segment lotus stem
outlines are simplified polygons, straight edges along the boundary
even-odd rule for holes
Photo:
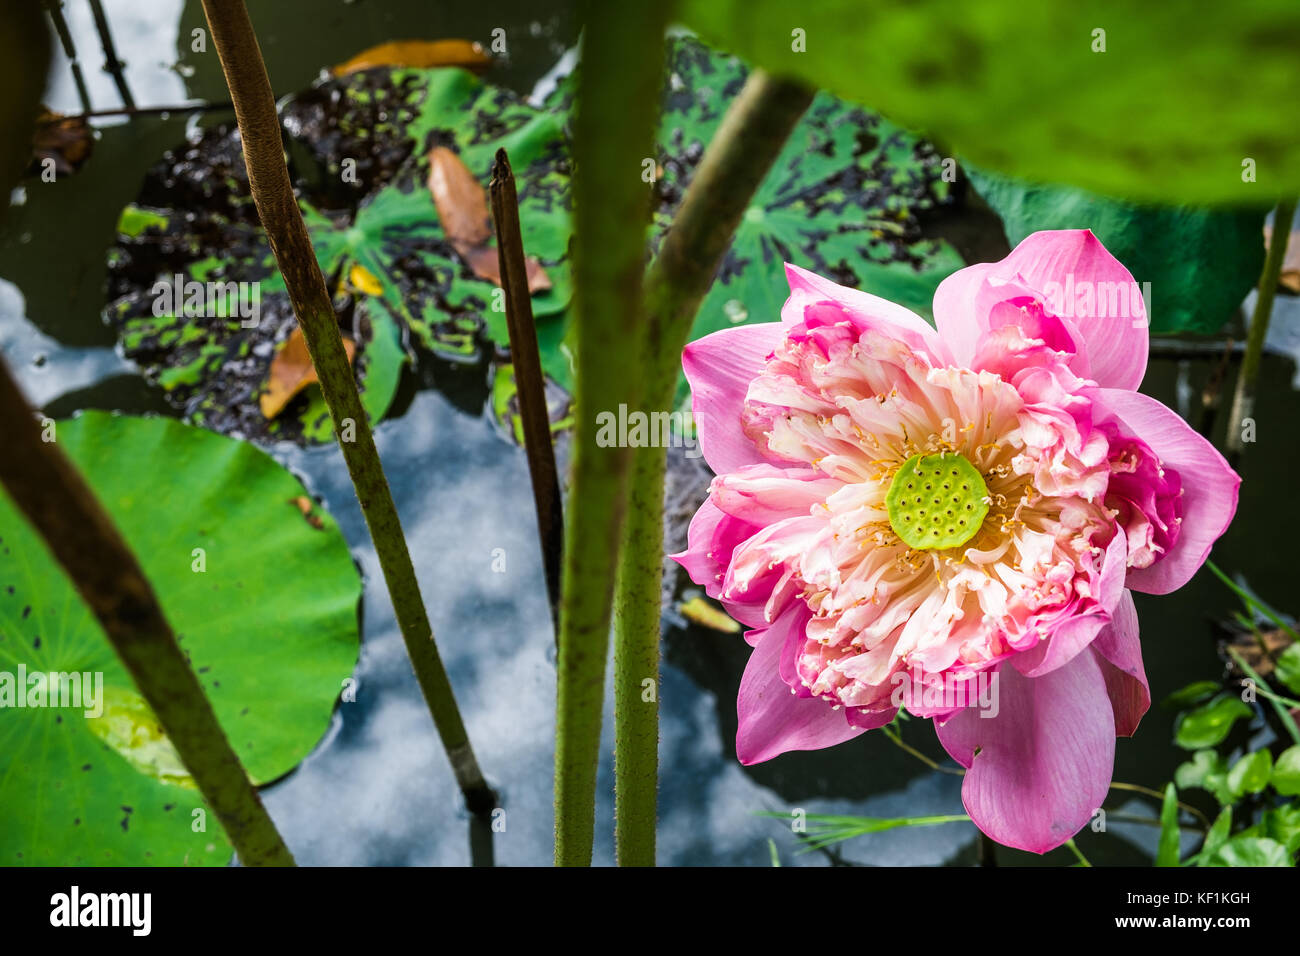
[[[639,342],[646,372],[639,407],[653,411],[671,409],[678,380],[680,357],[698,308],[709,288],[743,214],[814,95],[806,86],[753,71],[710,143],[645,279],[646,313]],[[629,514],[624,533],[615,603],[615,712],[616,846],[619,865],[647,866],[655,863],[655,827],[657,810],[659,641],[663,561],[663,510],[666,450],[655,446],[635,449],[628,495]]]
[[[492,216],[497,239],[499,268],[502,278],[511,356],[519,400],[525,447],[533,493],[547,589],[555,628],[558,635],[563,524],[561,500],[542,370],[531,303],[515,182],[506,151],[502,149],[496,153],[490,186]]]
[[[1227,430],[1225,444],[1228,462],[1235,468],[1239,462],[1244,450],[1243,434],[1246,420],[1253,418],[1256,389],[1262,354],[1271,318],[1272,310],[1292,223],[1298,202],[1293,198],[1280,201],[1275,209],[1274,224],[1249,330],[1246,349],[1238,375]]]
[[[643,310],[642,287],[651,196],[640,176],[643,161],[652,155],[663,62],[662,38],[670,12],[666,3],[622,4],[592,3],[587,6],[574,140],[576,382],[573,464],[566,517],[558,660],[555,780],[555,864],[590,865],[593,844],[596,784],[611,610],[623,524],[630,449],[600,445],[596,414],[637,400],[643,355],[640,338],[628,332],[640,327]]]
[[[69,61],[75,87],[84,113],[91,113],[92,107],[81,66],[72,36],[62,12],[62,0],[44,0],[43,5],[48,12],[65,55]]]
[[[397,512],[339,332],[338,321],[287,173],[274,97],[258,43],[243,0],[204,0],[203,6],[230,92],[241,136],[251,192],[304,335],[351,479],[374,545],[413,669],[468,807],[475,814],[491,813],[497,799],[481,773],[439,654]]]
[[[48,546],[97,620],[231,841],[241,862],[249,866],[293,866],[294,860],[232,748],[179,645],[152,588],[136,558],[80,473],[54,442],[44,442],[39,419],[23,397],[6,364],[0,361],[0,481]]]
[[[108,21],[100,0],[88,0],[105,57],[104,69],[111,74],[120,97],[124,106],[130,109],[136,106],[124,74],[123,64],[117,56]]]

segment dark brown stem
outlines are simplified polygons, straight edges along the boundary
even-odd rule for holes
[[[82,70],[71,34],[62,12],[62,0],[44,0],[43,4],[48,12],[65,55],[68,59],[80,102],[84,112],[89,113],[92,107]]]
[[[100,624],[234,846],[240,860],[248,866],[293,866],[293,859],[233,750],[181,649],[136,558],[80,474],[54,442],[44,442],[40,422],[23,397],[6,364],[0,363],[0,481],[49,547]]]
[[[496,153],[490,186],[492,213],[498,247],[499,270],[502,277],[511,353],[543,557],[545,574],[554,627],[558,635],[563,524],[560,493],[545,390],[527,276],[515,182],[506,151],[502,149]]]
[[[284,158],[280,128],[271,86],[253,28],[243,0],[203,0],[203,6],[231,95],[242,140],[251,193],[303,333],[333,421],[334,429],[375,548],[414,671],[470,811],[486,815],[496,806],[496,797],[481,773],[437,648],[397,512],[339,332],[336,315],[290,182]]]
[[[100,0],[89,0],[93,18],[98,32],[105,57],[104,69],[112,75],[114,82],[124,106],[130,109],[136,106],[124,74],[123,64],[117,56],[108,21],[101,4]]]

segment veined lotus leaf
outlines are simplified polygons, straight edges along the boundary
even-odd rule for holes
[[[525,250],[544,267],[553,287],[532,297],[543,369],[557,385],[572,391],[572,361],[565,337],[571,281],[567,258],[570,235],[569,154],[565,122],[572,108],[573,75],[564,78],[540,109],[459,69],[376,69],[322,82],[281,107],[297,189],[321,267],[353,296],[363,394],[372,415],[382,414],[396,386],[404,333],[445,357],[474,359],[484,338],[504,350],[509,341],[500,291],[461,261],[442,230],[428,186],[429,151],[439,146],[454,150],[479,182],[486,183],[496,149],[507,148],[515,172]],[[287,301],[246,196],[235,131],[213,131],[162,164],[125,220],[114,262],[112,319],[122,328],[127,354],[146,364],[193,418],[211,427],[258,435],[254,400],[274,344],[289,334]],[[928,314],[935,286],[963,262],[946,242],[922,238],[918,215],[950,200],[934,149],[878,117],[822,93],[801,122],[749,209],[691,332],[692,339],[736,323],[774,320],[784,299],[783,261],[793,261]],[[731,98],[744,82],[747,67],[687,37],[670,42],[660,136],[652,245],[656,246]],[[266,329],[244,330],[233,320],[200,329],[152,316],[146,293],[157,277],[179,271],[196,278],[262,282]],[[301,398],[265,430],[269,435],[328,437],[329,424],[318,396],[314,404]],[[167,208],[168,189],[185,200]]]
[[[788,291],[782,264],[789,261],[930,316],[934,290],[942,279],[965,264],[947,242],[922,238],[918,215],[950,201],[948,183],[941,178],[942,162],[932,147],[880,117],[820,92],[787,142],[742,219],[712,287],[702,302],[690,334],[691,341],[730,325],[777,320]],[[739,59],[715,52],[694,38],[678,36],[668,43],[662,117],[660,123],[653,242],[661,240],[700,160],[749,71]],[[572,103],[576,76],[569,74],[548,99],[557,108]],[[679,384],[679,402],[688,395],[684,377]]]
[[[325,733],[344,680],[351,674],[358,654],[359,575],[334,519],[317,508],[304,516],[305,491],[299,481],[253,445],[167,419],[134,418],[89,412],[56,424],[57,443],[81,471],[139,559],[235,751],[256,784],[270,782],[294,768]],[[4,495],[0,494],[0,815],[0,860],[9,865],[222,865],[230,859],[230,844],[95,620],[43,543]]]
[[[1300,75],[1300,7],[1291,0],[1256,0],[1241,4],[1144,4],[1138,15],[1127,0],[1097,0],[1089,4],[948,0],[889,0],[865,5],[858,0],[823,0],[794,7],[786,0],[685,0],[677,12],[681,23],[775,74],[800,76],[812,84],[875,109],[942,142],[980,166],[1033,181],[1071,184],[1109,195],[1161,202],[1258,203],[1300,191],[1300,130],[1282,103],[1292,102]]]
[[[495,285],[472,274],[445,238],[427,185],[428,151],[438,145],[454,150],[484,184],[497,148],[507,148],[516,172],[525,244],[546,268],[553,288],[534,296],[533,307],[542,337],[559,339],[570,292],[568,265],[568,160],[561,120],[458,69],[379,69],[325,81],[282,106],[299,199],[322,271],[333,283],[344,329],[360,346],[356,364],[364,404],[373,420],[384,415],[396,391],[408,331],[442,355],[473,357],[483,335],[502,347],[507,343],[502,300]],[[222,432],[255,437],[327,440],[332,430],[318,387],[310,387],[271,423],[261,417],[256,404],[275,348],[292,331],[292,310],[249,197],[236,129],[209,129],[151,170],[137,203],[125,211],[110,262],[108,320],[118,328],[126,355],[140,362],[191,420]],[[228,312],[209,304],[204,318],[181,318],[168,302],[159,307],[156,285],[178,275],[181,283],[257,283],[261,318],[252,328],[244,285],[230,286]],[[551,349],[544,364],[555,380],[571,386],[567,358]]]

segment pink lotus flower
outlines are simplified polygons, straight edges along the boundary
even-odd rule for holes
[[[726,329],[690,344],[683,355],[702,451],[717,477],[690,528],[688,549],[674,558],[741,623],[753,650],[739,690],[737,756],[748,765],[791,751],[829,747],[892,721],[899,707],[933,720],[944,748],[964,767],[963,802],[976,825],[1000,843],[1040,853],[1059,846],[1086,823],[1108,794],[1117,734],[1131,736],[1150,703],[1131,591],[1170,593],[1190,579],[1234,516],[1240,480],[1216,451],[1173,412],[1136,391],[1146,370],[1148,342],[1138,296],[1138,319],[1115,317],[1115,297],[1136,288],[1128,272],[1088,230],[1034,233],[1001,262],[966,267],[941,283],[933,302],[938,330],[899,306],[787,265],[791,293],[778,322]],[[997,712],[970,704],[992,678],[997,682]],[[1077,307],[1061,306],[1063,287],[1078,296]]]

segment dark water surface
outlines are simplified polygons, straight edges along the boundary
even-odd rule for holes
[[[500,865],[546,865],[551,857],[554,655],[525,460],[487,413],[487,365],[454,365],[424,356],[376,437],[410,542],[433,624],[481,762],[503,796],[506,827],[492,842]],[[977,832],[968,824],[891,831],[852,841],[837,852],[800,855],[788,825],[757,814],[803,810],[888,817],[960,813],[960,778],[931,770],[875,733],[825,752],[787,755],[762,766],[743,769],[734,758],[735,693],[749,648],[738,636],[673,624],[665,635],[662,682],[660,863],[769,865],[772,838],[784,865],[844,862],[916,865],[975,862]],[[334,446],[306,450],[285,444],[271,449],[336,515],[366,579],[357,702],[339,704],[330,733],[295,772],[266,791],[269,808],[301,864],[465,864],[471,861],[469,824],[412,674],[341,457]],[[185,135],[185,115],[106,122],[86,168],[51,185],[28,179],[0,237],[0,348],[36,403],[56,417],[87,407],[170,414],[159,393],[113,350],[113,335],[101,321],[105,256],[120,209],[135,196],[145,169]],[[268,2],[249,3],[277,95],[308,85],[322,68],[383,40],[463,36],[489,43],[493,28],[505,29],[512,57],[492,78],[525,93],[574,40],[574,22],[562,5],[515,0],[480,4]],[[1300,539],[1296,443],[1300,406],[1291,358],[1269,355],[1261,378],[1256,445],[1249,446],[1239,516],[1214,558],[1284,610],[1300,608],[1291,563],[1277,560],[1288,543]],[[190,32],[204,25],[198,3],[104,1],[141,106],[226,98],[214,52],[189,53]],[[1221,674],[1209,622],[1232,610],[1234,599],[1204,571],[1180,594],[1138,598],[1147,671],[1156,700],[1188,682]],[[1172,715],[1154,707],[1134,740],[1119,741],[1115,779],[1161,788],[1185,756],[1171,744]],[[1154,360],[1143,389],[1195,420],[1210,360]],[[1105,834],[1083,831],[1077,843],[1095,864],[1149,861],[1155,829],[1114,821]],[[612,863],[612,713],[605,715],[595,861]],[[88,20],[72,19],[96,107],[117,105]],[[938,760],[943,755],[927,722],[912,721],[903,732],[909,743]],[[1282,300],[1276,320],[1279,340],[1300,332],[1297,300]],[[68,77],[58,73],[49,105],[65,112],[79,111]],[[1152,818],[1155,806],[1144,797],[1115,793],[1111,808]],[[1037,857],[999,849],[1001,862],[1038,863]],[[1042,861],[1061,865],[1073,859],[1062,849]]]

